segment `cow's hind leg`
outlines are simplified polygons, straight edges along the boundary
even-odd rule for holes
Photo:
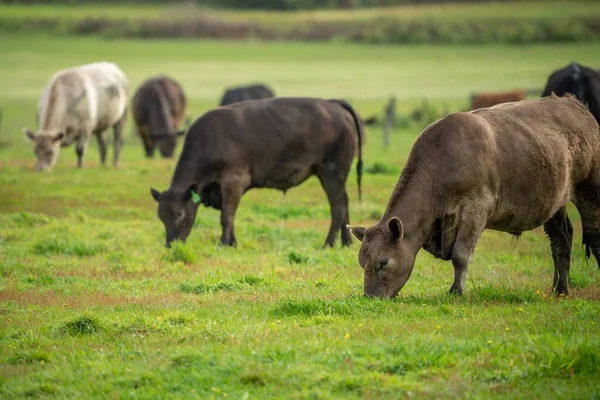
[[[451,258],[454,269],[454,281],[449,291],[451,294],[462,294],[464,290],[464,284],[468,267],[478,241],[485,227],[486,221],[486,212],[480,207],[469,207],[462,210],[458,222],[455,242],[452,247]]]
[[[570,262],[573,228],[566,212],[566,207],[563,207],[549,220],[544,225],[544,229],[550,241],[555,270],[553,284],[554,291],[558,294],[569,295],[569,290],[568,282],[569,276]]]
[[[106,131],[101,131],[103,132],[98,132],[96,135],[97,140],[100,154],[100,160],[102,165],[106,164],[107,147],[106,138]]]
[[[348,202],[348,196],[345,187],[345,176],[339,171],[343,170],[337,165],[333,163],[322,165],[317,171],[317,175],[327,195],[330,206],[331,218],[331,223],[329,231],[325,241],[324,247],[328,246],[333,247],[336,233],[341,230],[342,245],[346,246],[351,244],[350,233],[346,227],[349,223]]]
[[[113,125],[113,135],[114,139],[113,143],[114,149],[113,162],[113,166],[117,168],[119,161],[120,153],[123,143],[123,133],[126,120],[127,112],[126,108],[123,115],[118,122]]]
[[[225,173],[221,185],[221,218],[222,234],[220,242],[224,245],[235,246],[237,243],[234,230],[234,217],[242,195],[250,184],[250,178],[248,174],[242,173]]]

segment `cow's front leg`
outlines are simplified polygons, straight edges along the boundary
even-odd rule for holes
[[[469,264],[477,243],[485,227],[486,222],[485,217],[485,212],[477,206],[464,209],[461,213],[455,242],[452,248],[451,258],[454,268],[454,281],[449,292],[455,294],[462,294],[464,290],[464,285],[467,271]]]
[[[100,160],[102,165],[104,166],[106,162],[107,151],[106,132],[107,131],[101,131],[103,132],[99,132],[96,134],[100,155]]]
[[[77,166],[82,169],[82,160],[87,148],[89,140],[88,141],[89,136],[86,134],[80,134],[77,140],[76,147],[76,153],[78,157],[78,162]]]
[[[234,217],[242,195],[250,183],[250,177],[246,174],[229,174],[226,179],[221,182],[221,195],[222,199],[221,206],[221,218],[222,234],[220,242],[224,245],[236,246],[237,242],[235,237],[234,226]]]

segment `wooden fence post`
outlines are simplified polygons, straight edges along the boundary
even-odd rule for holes
[[[390,142],[390,135],[395,125],[396,121],[396,100],[394,96],[389,97],[388,103],[384,110],[385,119],[384,123],[383,140],[383,145],[384,149],[388,149]]]

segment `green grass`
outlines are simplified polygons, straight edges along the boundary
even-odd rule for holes
[[[573,60],[594,66],[600,65],[600,54],[593,45],[511,46],[420,46],[396,47],[331,44],[188,41],[110,41],[92,38],[3,35],[0,39],[0,106],[4,112],[0,151],[0,398],[404,398],[592,398],[600,396],[600,272],[594,260],[586,261],[581,246],[581,227],[574,209],[569,209],[575,225],[571,299],[556,299],[549,293],[553,272],[548,241],[540,229],[524,234],[516,246],[509,235],[485,231],[472,260],[464,297],[447,295],[452,279],[452,266],[421,251],[411,279],[394,302],[362,298],[362,272],[357,263],[358,243],[349,248],[321,249],[329,224],[326,196],[314,178],[284,196],[273,190],[253,190],[244,195],[236,220],[238,249],[219,247],[219,212],[202,207],[187,243],[164,248],[164,231],[148,188],[165,189],[169,183],[176,160],[145,160],[140,143],[128,133],[120,169],[98,167],[97,146],[91,145],[82,170],[75,169],[74,149],[64,148],[54,173],[34,173],[32,149],[20,132],[22,126],[34,127],[35,106],[42,88],[56,69],[100,59],[116,61],[129,76],[134,88],[149,75],[165,72],[182,82],[190,100],[189,114],[196,117],[216,104],[225,85],[265,79],[281,95],[309,95],[349,98],[363,115],[379,113],[390,93],[398,96],[400,112],[405,114],[427,96],[435,107],[465,108],[469,91],[542,87],[550,71]],[[364,200],[359,204],[354,171],[348,181],[352,222],[369,225],[379,218],[420,128],[415,125],[393,133],[391,148],[382,150],[380,128],[369,128],[365,155]]]

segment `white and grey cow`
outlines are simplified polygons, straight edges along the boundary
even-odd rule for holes
[[[33,148],[37,158],[36,171],[51,170],[57,162],[61,147],[66,147],[75,142],[78,159],[78,167],[82,167],[82,159],[92,134],[97,137],[100,152],[101,164],[105,164],[107,151],[106,132],[112,126],[114,135],[114,155],[113,164],[117,166],[123,139],[123,132],[127,111],[129,84],[127,77],[116,64],[108,62],[98,62],[62,70],[55,73],[42,93],[37,109],[38,125],[37,134],[25,128],[23,133],[34,143]]]

